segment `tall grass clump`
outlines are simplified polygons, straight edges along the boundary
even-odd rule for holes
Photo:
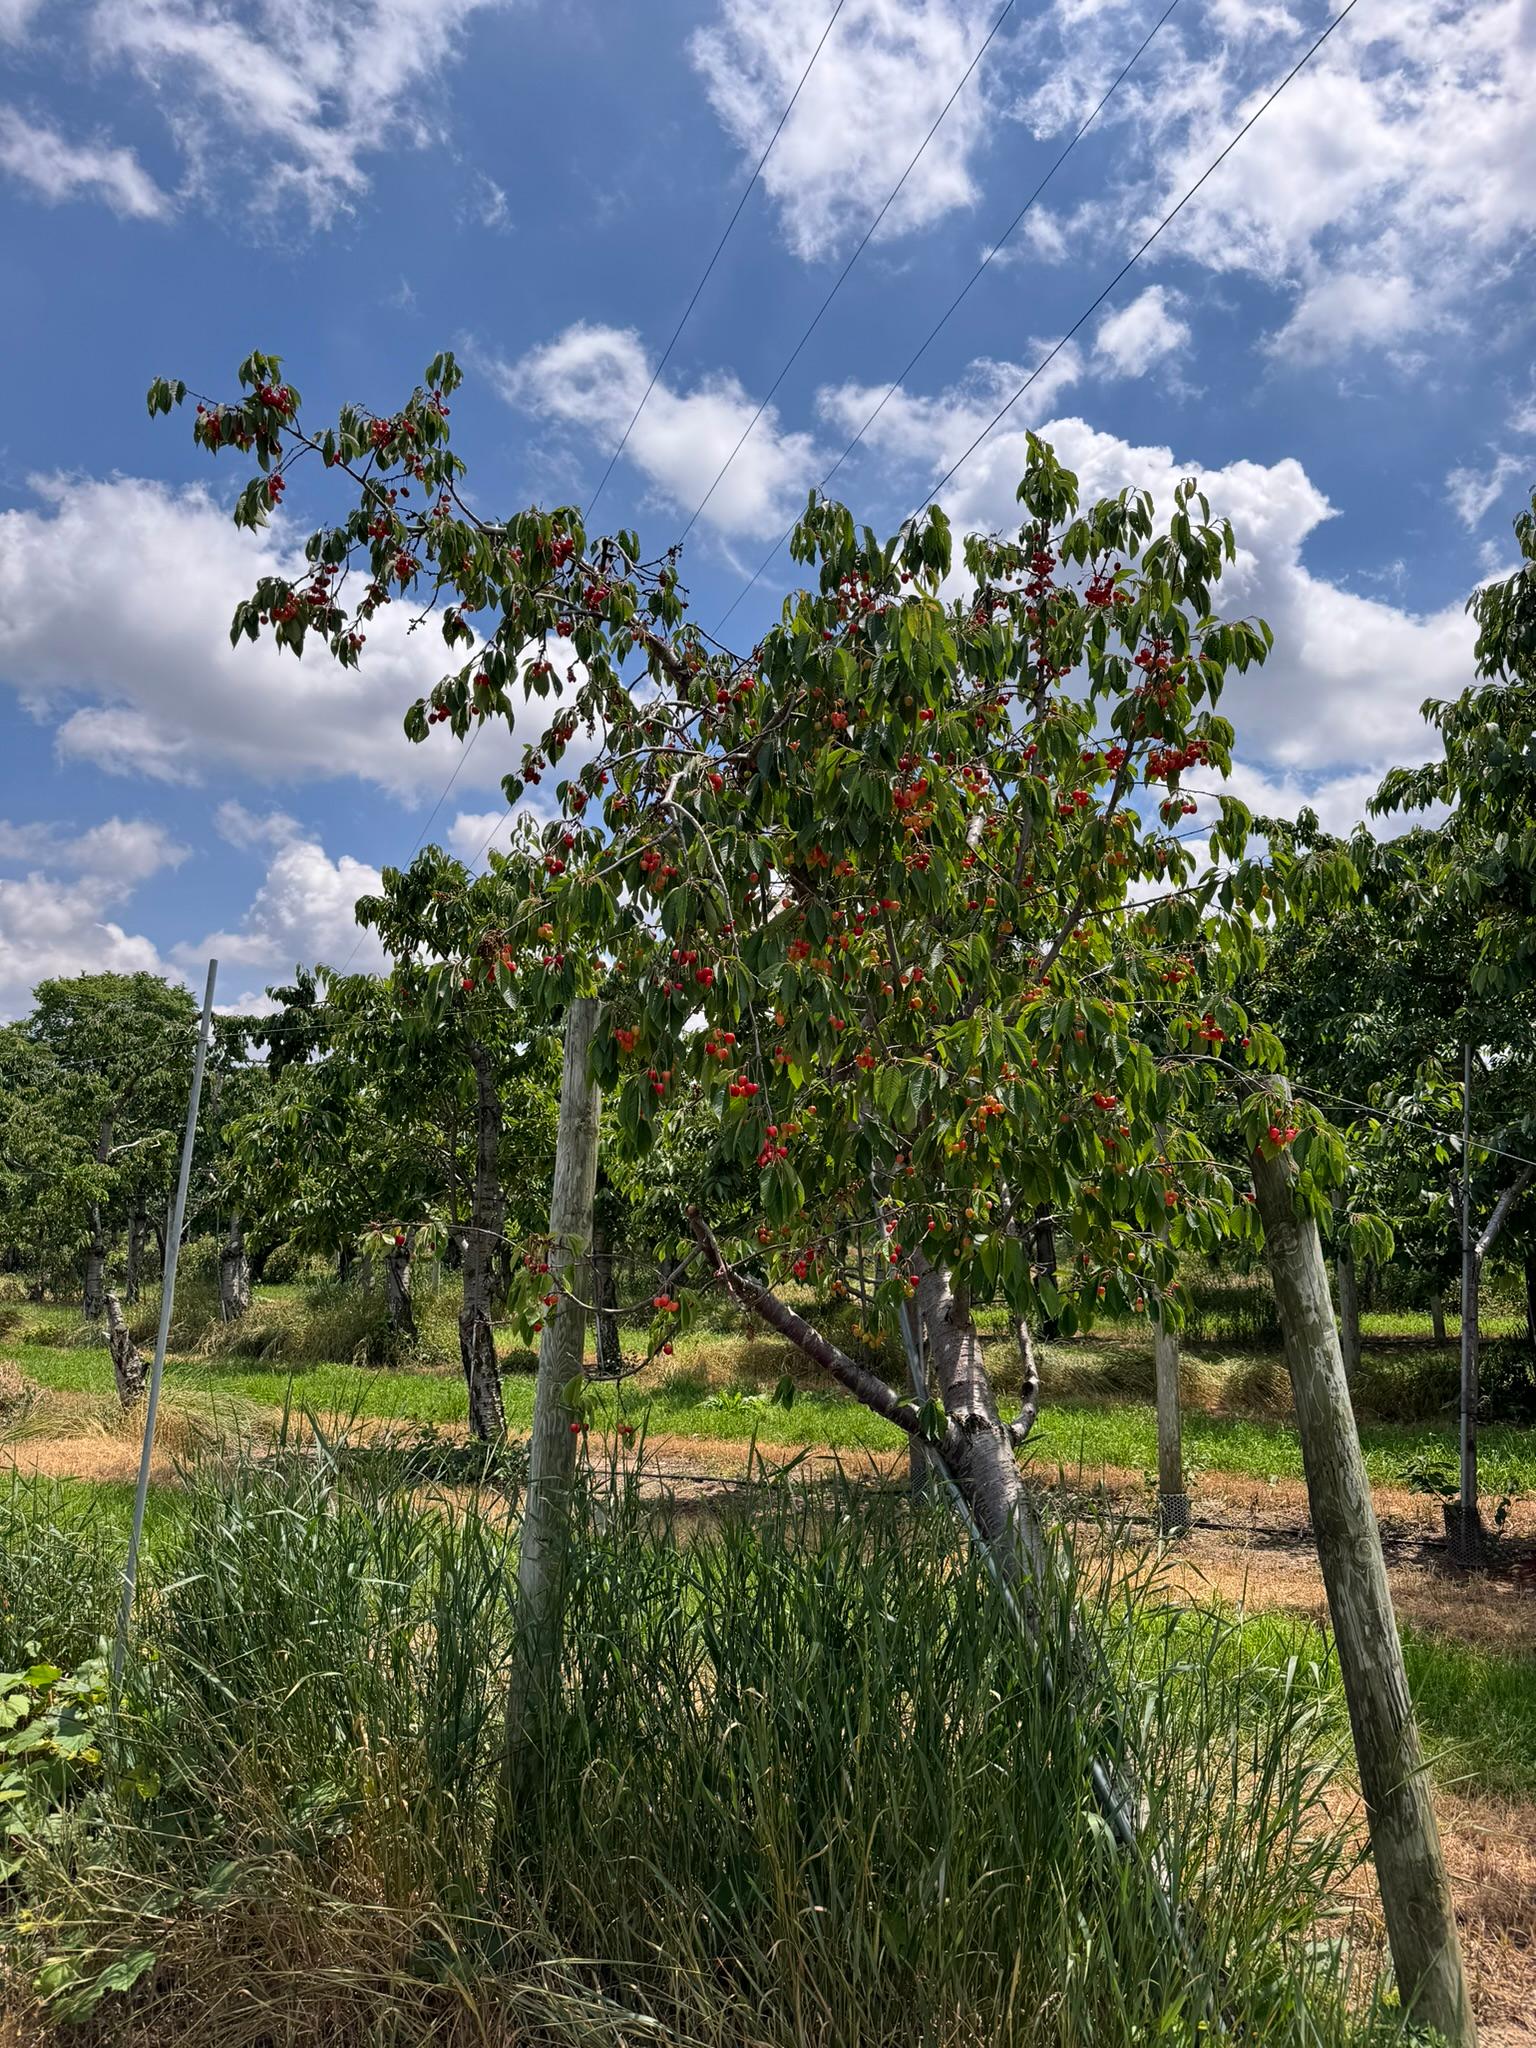
[[[566,1588],[566,1660],[513,1770],[501,1754],[515,1527],[494,1491],[422,1498],[382,1474],[290,1460],[195,1486],[170,1557],[154,1565],[117,1737],[22,1860],[27,1916],[9,1945],[13,1985],[43,2012],[93,2013],[99,2038],[248,2043],[670,2043],[694,2047],[1109,2048],[1205,2035],[1320,2048],[1387,2039],[1387,2023],[1325,1945],[1348,1853],[1327,1810],[1335,1735],[1308,1687],[1246,1670],[1240,1643],[1198,1659],[1146,1587],[1098,1569],[1079,1575],[1065,1541],[1034,1641],[1023,1635],[944,1515],[898,1501],[782,1492],[685,1524],[631,1490],[580,1507]],[[1094,1760],[1108,1758],[1145,1809],[1137,1846],[1119,1844],[1092,1790]],[[1074,1694],[1085,1628],[1119,1677],[1114,1702]]]

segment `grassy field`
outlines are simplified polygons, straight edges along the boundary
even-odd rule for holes
[[[1188,1973],[1151,1939],[1143,1871],[1102,1887],[1063,1759],[1093,1726],[1047,1714],[1027,1672],[1000,1665],[996,1621],[945,1516],[914,1518],[901,1491],[717,1496],[679,1544],[647,1518],[599,1517],[583,1535],[570,1606],[572,1684],[543,1735],[548,1782],[510,1813],[493,1749],[517,1527],[498,1492],[436,1485],[383,1449],[342,1465],[339,1485],[308,1461],[231,1458],[270,1446],[285,1410],[339,1436],[359,1422],[456,1437],[465,1415],[448,1290],[420,1302],[423,1344],[398,1365],[360,1364],[380,1343],[379,1303],[333,1287],[265,1289],[244,1325],[222,1328],[190,1289],[178,1315],[164,1406],[176,1481],[152,1488],[125,1777],[90,1784],[87,1828],[40,1834],[24,1861],[30,1932],[0,1951],[0,1992],[34,2020],[124,2009],[152,2031],[239,2007],[249,2036],[317,2048],[490,2040],[488,2012],[516,2011],[539,2041],[784,2048],[810,2038],[1071,2045],[1185,2038],[1198,2023]],[[1316,1932],[1355,1883],[1347,1714],[1308,1554],[1287,1552],[1290,1592],[1243,1566],[1213,1576],[1089,1516],[1077,1589],[1127,1691],[1162,1840],[1253,2038],[1343,2048],[1393,2035],[1366,1982],[1317,1967]],[[110,1447],[102,1472],[131,1469],[133,1426],[118,1419],[109,1362],[70,1309],[0,1303],[0,1419],[19,1467],[0,1486],[0,1668],[45,1657],[84,1673],[115,1608],[132,1489],[121,1481],[25,1474],[29,1445],[46,1444],[69,1474],[71,1439]],[[1509,1631],[1478,1633],[1470,1597],[1440,1598],[1402,1634],[1416,1708],[1441,1794],[1471,1804],[1452,1853],[1536,1818],[1536,1660]],[[893,1452],[904,1439],[728,1313],[717,1315],[659,1368],[602,1395],[603,1416],[646,1423],[669,1466],[708,1446]],[[1196,1492],[1228,1479],[1292,1489],[1303,1469],[1277,1354],[1245,1325],[1223,1329],[1209,1307],[1186,1353],[1186,1449]],[[1044,1348],[1045,1402],[1030,1454],[1045,1477],[1147,1472],[1156,1457],[1149,1354],[1137,1334],[1115,1331]],[[1412,1317],[1372,1326],[1358,1394],[1368,1470],[1388,1487],[1455,1455],[1442,1393],[1453,1363]],[[1491,1424],[1483,1437],[1487,1490],[1536,1491],[1536,1432]],[[514,1434],[531,1421],[534,1359],[504,1345],[504,1400]],[[1478,1981],[1505,1984],[1509,1937],[1498,1932]],[[1114,1998],[1083,1964],[1085,1942],[1120,1971]],[[1514,1929],[1528,1910],[1505,1882],[1492,1893]],[[798,1384],[788,1411],[766,1398],[787,1369]],[[1020,1755],[1050,1752],[1052,1772],[1018,1771]],[[1020,1870],[1021,1894],[998,1892],[998,1868]]]
[[[766,1398],[779,1377],[799,1364],[785,1345],[728,1332],[706,1331],[681,1342],[675,1361],[601,1394],[602,1415],[644,1424],[652,1431],[732,1443],[753,1436],[765,1446],[870,1451],[898,1449],[903,1435],[839,1391],[801,1383],[788,1411]],[[423,1427],[463,1424],[464,1388],[455,1366],[367,1367],[335,1362],[295,1363],[216,1355],[171,1360],[166,1381],[169,1398],[231,1429],[287,1409],[335,1425],[355,1419],[394,1419]],[[1112,1338],[1045,1348],[1042,1415],[1030,1443],[1036,1462],[1090,1479],[1105,1466],[1141,1472],[1156,1465],[1155,1411],[1149,1394],[1110,1392],[1115,1381],[1147,1381],[1151,1358],[1140,1347]],[[1302,1478],[1300,1442],[1286,1414],[1232,1412],[1223,1384],[1273,1380],[1278,1364],[1271,1354],[1211,1348],[1215,1356],[1194,1359],[1210,1407],[1186,1401],[1185,1444],[1191,1471],[1265,1480]],[[1457,1455],[1454,1416],[1401,1422],[1363,1418],[1359,1429],[1369,1475],[1376,1484],[1405,1485],[1421,1468],[1451,1468]],[[65,1393],[111,1396],[111,1365],[100,1348],[10,1339],[0,1349],[37,1388]],[[1536,1431],[1493,1422],[1480,1431],[1484,1487],[1494,1496],[1536,1494]],[[533,1358],[515,1353],[502,1383],[509,1428],[520,1432],[532,1424]]]

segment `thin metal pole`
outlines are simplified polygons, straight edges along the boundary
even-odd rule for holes
[[[148,1491],[160,1390],[173,1305],[175,1277],[184,1217],[210,1027],[217,968],[217,959],[209,961],[176,1189],[168,1227],[157,1338],[149,1382],[142,1447],[111,1670],[113,1697],[119,1690],[135,1596],[138,1560]]]

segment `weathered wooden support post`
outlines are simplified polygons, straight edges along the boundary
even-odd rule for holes
[[[1182,1457],[1182,1425],[1180,1391],[1180,1344],[1178,1334],[1159,1316],[1154,1327],[1155,1398],[1158,1452],[1158,1532],[1165,1537],[1187,1533],[1190,1521],[1190,1503],[1184,1484]]]
[[[1320,1237],[1314,1219],[1299,1212],[1296,1197],[1297,1168],[1288,1150],[1252,1154],[1252,1172],[1291,1376],[1311,1513],[1348,1708],[1392,1958],[1404,2010],[1458,2048],[1475,2048],[1475,2026],[1427,1772],[1411,1703],[1374,1509],[1349,1396]],[[1288,1116],[1288,1092],[1279,1084],[1281,1121]]]
[[[585,1337],[584,1274],[589,1270],[601,1095],[590,1074],[590,1054],[600,1013],[597,998],[575,998],[567,1011],[549,1230],[550,1289],[561,1297],[544,1322],[537,1368],[528,1478],[521,1526],[517,1586],[517,1645],[509,1691],[508,1724],[509,1762],[514,1763],[526,1740],[538,1695],[560,1657],[562,1585],[578,1444],[562,1389],[583,1370]]]

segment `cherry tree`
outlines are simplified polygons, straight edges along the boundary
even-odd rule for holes
[[[1211,798],[1205,850],[1191,846],[1185,777],[1227,769],[1233,733],[1217,707],[1226,678],[1263,662],[1268,629],[1217,615],[1212,595],[1236,542],[1187,482],[1159,528],[1148,497],[1129,490],[1083,510],[1073,476],[1032,440],[1016,535],[966,538],[960,562],[936,507],[883,543],[832,502],[812,501],[792,546],[815,577],[758,647],[738,656],[691,622],[674,557],[645,560],[633,534],[590,541],[574,509],[487,521],[467,504],[448,426],[457,368],[445,355],[395,414],[344,408],[333,427],[310,429],[274,358],[245,363],[238,403],[198,402],[195,440],[256,459],[234,517],[266,521],[300,462],[340,477],[349,507],[309,537],[302,576],[265,579],[237,611],[232,632],[300,651],[318,636],[346,666],[363,660],[369,625],[390,603],[433,614],[462,661],[404,715],[411,737],[524,717],[530,695],[558,697],[508,795],[556,777],[557,817],[542,828],[537,886],[518,903],[509,889],[479,938],[443,932],[424,986],[495,985],[553,1016],[580,994],[605,1000],[594,1065],[626,1144],[641,1151],[683,1106],[708,1105],[724,1158],[757,1170],[758,1208],[745,1232],[700,1212],[693,1224],[708,1272],[899,1427],[930,1439],[984,1534],[1021,1566],[1027,1520],[1014,1454],[1035,1408],[1032,1383],[1004,1423],[970,1307],[1000,1297],[1016,1319],[1022,1359],[1042,1318],[1069,1332],[1105,1309],[1177,1315],[1179,1255],[1254,1228],[1250,1206],[1194,1127],[1234,1065],[1274,1066],[1280,1049],[1232,997],[1278,885],[1275,869],[1246,855],[1247,812],[1230,796]],[[781,1276],[843,1285],[839,1248],[862,1236],[884,1246],[880,1310],[922,1336],[921,1393],[898,1394],[788,1308],[772,1284]],[[1298,1150],[1315,1193],[1337,1160],[1321,1118],[1273,1124],[1252,1095],[1240,1109],[1261,1144]],[[1055,1275],[1035,1256],[1042,1221],[1073,1245],[1071,1267]],[[160,383],[150,407],[168,411],[185,393]],[[580,731],[582,765],[556,775]]]
[[[1264,1210],[1309,1460],[1330,1513],[1318,1523],[1404,1999],[1450,2036],[1469,2037],[1459,1955],[1331,1313],[1320,1323],[1318,1229],[1344,1161],[1324,1117],[1263,1080],[1282,1050],[1235,998],[1278,899],[1349,886],[1349,862],[1252,858],[1246,809],[1219,791],[1199,803],[1185,778],[1224,776],[1234,735],[1218,708],[1226,680],[1263,664],[1268,628],[1218,614],[1214,593],[1237,543],[1189,479],[1158,522],[1148,495],[1130,490],[1082,507],[1075,477],[1031,437],[1016,532],[954,539],[933,505],[885,540],[814,495],[791,543],[807,580],[753,649],[727,649],[691,619],[675,553],[647,559],[633,533],[591,538],[575,507],[488,518],[468,500],[448,424],[458,368],[444,355],[395,413],[344,407],[333,426],[310,427],[275,358],[251,356],[233,402],[198,401],[194,438],[255,459],[234,516],[261,524],[303,463],[337,480],[343,509],[309,536],[302,574],[266,577],[236,611],[232,633],[357,664],[381,609],[403,603],[463,658],[404,714],[411,738],[523,718],[531,696],[556,697],[507,795],[554,777],[555,817],[539,828],[538,857],[459,956],[422,967],[431,987],[514,990],[522,1014],[568,1018],[550,1272],[526,1275],[526,1313],[553,1278],[558,1322],[542,1348],[538,1413],[580,1327],[575,1254],[590,1231],[598,1084],[627,1149],[643,1154],[680,1114],[711,1116],[721,1158],[757,1175],[751,1212],[689,1218],[704,1273],[935,1458],[966,1518],[1025,1612],[1050,1566],[1016,1462],[1039,1403],[1031,1331],[1047,1318],[1067,1333],[1115,1310],[1180,1321],[1179,1257],[1260,1232],[1250,1192],[1200,1135],[1215,1102],[1228,1097]],[[785,1297],[785,1279],[837,1293],[849,1244],[874,1240],[884,1269],[876,1309],[910,1346],[909,1387],[900,1392]],[[1016,1332],[1018,1394],[1003,1401],[973,1315],[986,1299],[1005,1302]],[[542,1475],[558,1482],[557,1432],[537,1425],[519,1582],[533,1524],[546,1585]],[[685,1286],[655,1296],[652,1348],[663,1351],[690,1310]],[[185,388],[161,380],[148,394],[152,413],[184,401]],[[1042,1225],[1070,1255],[1064,1268],[1040,1254]],[[582,1428],[579,1375],[566,1405]]]

